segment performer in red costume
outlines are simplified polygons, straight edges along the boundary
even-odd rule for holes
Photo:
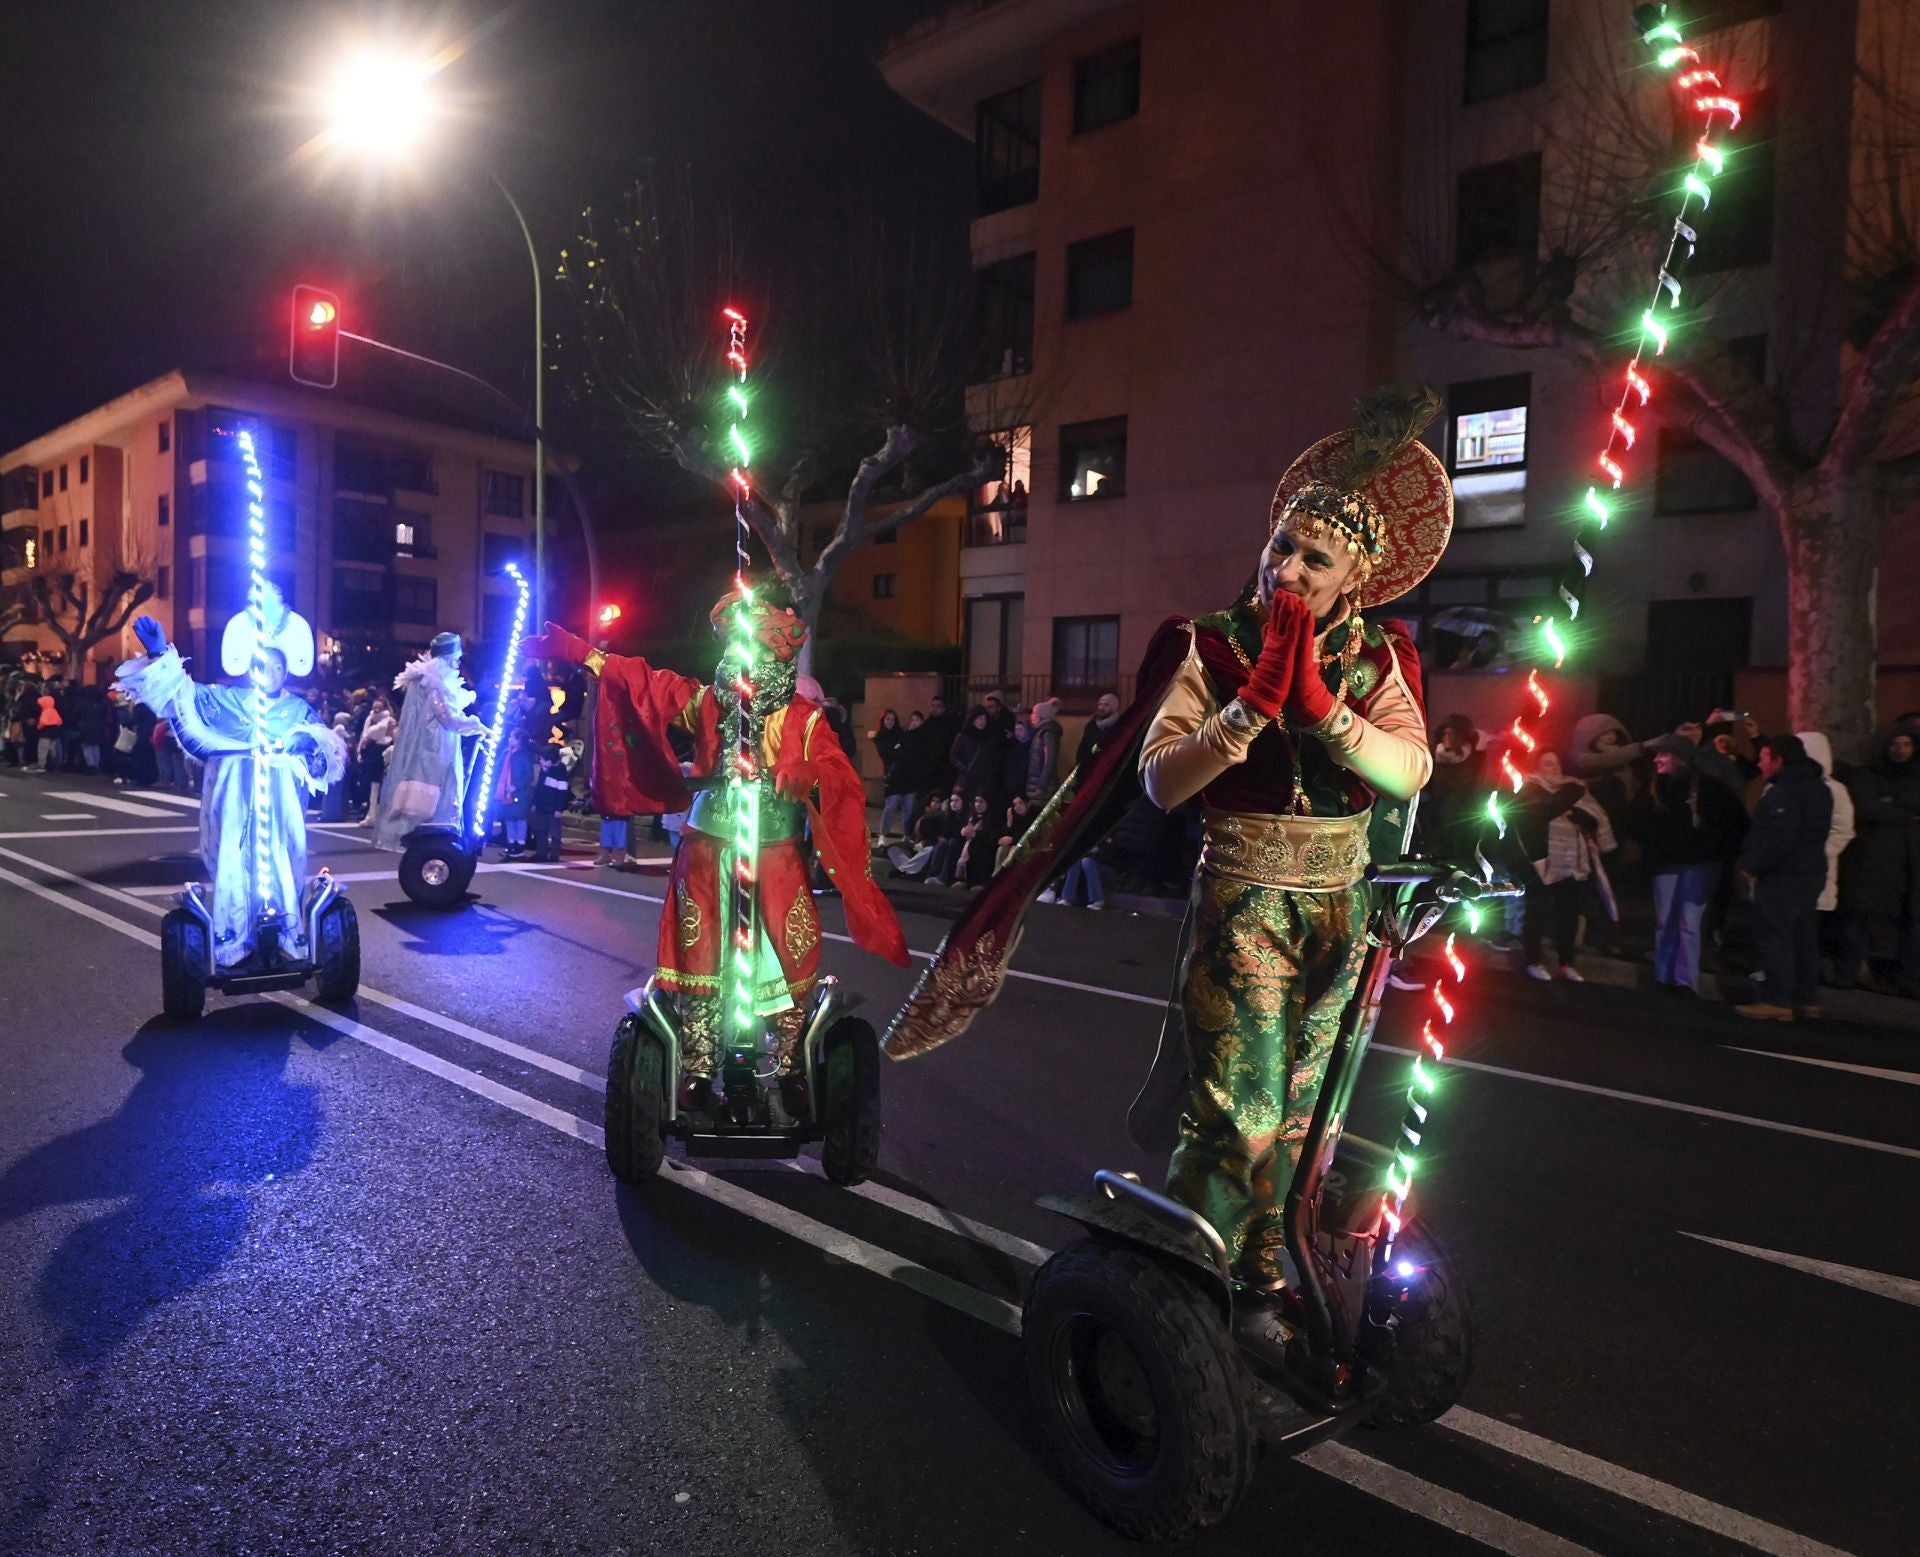
[[[655,667],[641,657],[608,654],[549,621],[542,636],[522,641],[526,660],[557,659],[584,666],[598,681],[590,771],[594,805],[604,816],[689,813],[687,828],[674,857],[658,941],[658,984],[677,998],[682,1035],[681,1107],[704,1112],[723,1047],[721,951],[728,927],[720,889],[721,858],[731,831],[719,776],[722,728],[735,696],[724,660],[711,681]],[[873,880],[864,787],[818,705],[796,691],[797,659],[807,628],[775,585],[753,588],[756,636],[767,656],[756,669],[753,711],[764,719],[760,771],[770,777],[760,798],[760,849],[755,869],[760,937],[755,960],[756,1004],[779,1037],[778,1066],[784,1105],[795,1115],[804,1113],[804,1079],[794,1047],[804,1025],[805,999],[819,979],[821,933],[801,844],[806,832],[840,892],[851,936],[860,947],[904,967],[909,959],[897,916]],[[677,726],[694,741],[693,777],[684,777],[667,733]],[[716,604],[710,619],[720,636],[739,597],[735,591]]]

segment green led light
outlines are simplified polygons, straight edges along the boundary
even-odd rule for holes
[[[1648,30],[1644,36],[1644,41],[1650,45],[1663,40],[1678,44],[1684,40],[1677,26],[1672,21],[1663,21]]]
[[[729,398],[744,416],[748,411],[748,400],[745,392],[739,385],[729,385],[726,392]]]
[[[1683,186],[1689,193],[1698,198],[1703,208],[1710,206],[1711,193],[1708,185],[1697,174],[1689,172],[1683,180]]]
[[[1695,146],[1700,159],[1708,166],[1712,175],[1717,177],[1724,171],[1725,163],[1724,153],[1710,143],[1703,139]]]
[[[737,424],[730,427],[730,437],[741,466],[748,466],[751,461],[750,448],[742,430]]]
[[[1650,308],[1643,313],[1641,324],[1644,332],[1654,341],[1656,355],[1664,354],[1669,338],[1666,330],[1655,317]]]
[[[1585,508],[1603,529],[1610,523],[1611,509],[1595,488],[1590,486],[1586,490],[1583,501]]]
[[[1437,1090],[1437,1085],[1433,1076],[1426,1069],[1421,1058],[1416,1057],[1413,1064],[1414,1084],[1422,1090],[1431,1093]]]
[[[1463,905],[1470,931],[1476,933],[1480,930],[1482,923],[1482,914],[1480,909],[1472,903]]]
[[[1390,1169],[1386,1179],[1390,1193],[1398,1200],[1404,1200],[1411,1191],[1411,1176],[1401,1176],[1396,1170]]]
[[[1658,64],[1664,69],[1670,69],[1682,61],[1695,57],[1692,51],[1684,46],[1677,46],[1660,51],[1657,57]]]
[[[1487,799],[1486,810],[1489,820],[1497,824],[1503,822],[1504,818],[1499,805],[1497,793],[1489,793]]]
[[[1560,636],[1554,621],[1549,618],[1543,623],[1541,632],[1553,656],[1555,667],[1563,664],[1567,654],[1567,648]]]

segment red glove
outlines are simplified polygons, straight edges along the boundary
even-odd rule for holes
[[[520,654],[525,661],[560,659],[577,664],[584,663],[591,645],[558,624],[547,621],[542,635],[522,638],[520,642]]]
[[[1262,649],[1238,698],[1242,703],[1269,719],[1276,718],[1287,702],[1299,657],[1299,644],[1304,641],[1310,645],[1313,625],[1309,608],[1296,596],[1280,591],[1274,597],[1263,626]]]
[[[1296,727],[1310,730],[1333,714],[1336,704],[1333,695],[1327,688],[1322,675],[1314,642],[1313,623],[1309,620],[1306,632],[1298,641],[1297,658],[1286,711]]]

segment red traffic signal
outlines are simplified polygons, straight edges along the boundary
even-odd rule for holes
[[[295,381],[315,387],[331,389],[337,385],[340,333],[339,300],[335,295],[313,286],[297,285],[293,291],[290,338],[290,374]]]

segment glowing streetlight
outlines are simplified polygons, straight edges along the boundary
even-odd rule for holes
[[[331,80],[325,94],[329,122],[324,141],[382,160],[400,160],[415,148],[439,112],[432,84],[437,74],[459,57],[462,50],[454,46],[426,59],[362,50],[349,57]],[[523,236],[532,269],[534,286],[534,499],[535,555],[532,587],[534,620],[545,621],[545,574],[544,333],[541,267],[531,230],[518,203],[497,176],[489,175],[511,210]]]

